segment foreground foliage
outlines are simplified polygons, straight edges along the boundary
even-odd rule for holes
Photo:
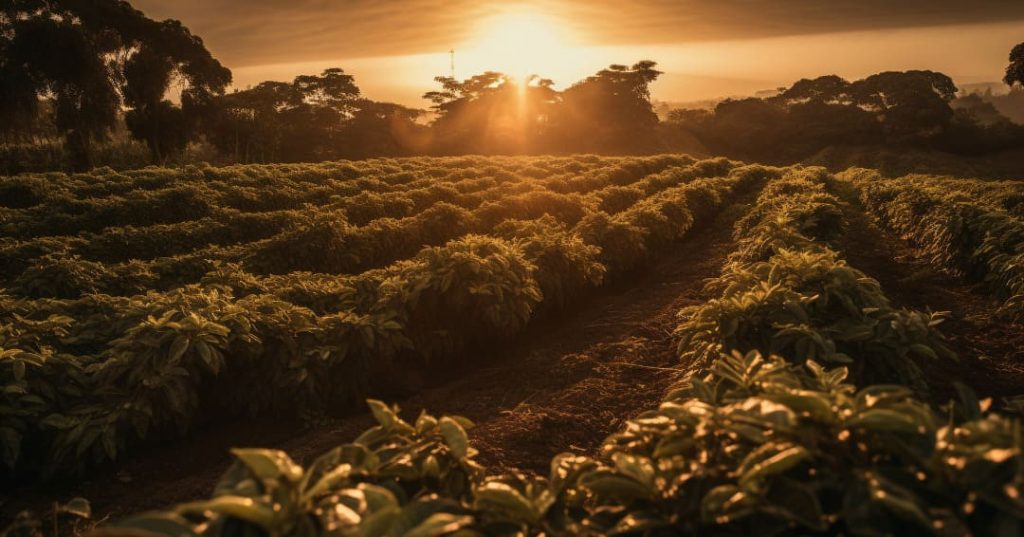
[[[804,368],[754,352],[720,356],[706,376],[670,394],[657,410],[645,412],[607,440],[598,459],[563,454],[552,460],[550,476],[487,475],[474,460],[474,452],[467,439],[465,419],[421,415],[411,424],[381,402],[369,401],[378,424],[351,443],[335,448],[304,469],[276,450],[235,449],[236,461],[218,483],[212,499],[179,505],[170,511],[143,514],[100,529],[98,535],[222,535],[261,532],[271,535],[587,535],[671,533],[789,535],[813,533],[854,534],[1016,535],[1022,530],[1024,471],[1020,423],[982,412],[976,401],[959,405],[950,417],[940,417],[904,387],[880,384],[859,390],[845,382],[846,368],[827,369],[810,360]]]

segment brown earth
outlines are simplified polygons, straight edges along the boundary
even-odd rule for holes
[[[997,403],[1002,397],[1024,394],[1024,328],[995,317],[998,304],[982,285],[970,282],[963,277],[941,270],[920,255],[909,242],[874,222],[851,192],[845,191],[842,197],[849,203],[845,220],[847,231],[840,247],[848,263],[878,281],[895,306],[926,311],[947,311],[951,315],[938,329],[946,336],[948,345],[959,357],[958,363],[940,362],[922,363],[936,402],[945,402],[954,397],[953,382],[960,381],[971,387],[982,397],[994,397]]]
[[[716,277],[735,246],[731,237],[734,220],[745,210],[735,206],[707,225],[695,230],[643,272],[601,290],[560,315],[539,320],[501,353],[485,363],[465,365],[462,371],[434,372],[447,381],[430,380],[421,392],[398,402],[410,420],[423,408],[434,414],[460,414],[478,423],[469,433],[480,454],[477,459],[493,471],[519,470],[546,474],[551,457],[561,452],[595,454],[604,438],[642,410],[656,407],[668,386],[678,377],[673,331],[680,308],[708,300],[703,288],[706,279]],[[89,498],[99,518],[121,516],[207,496],[229,461],[228,449],[234,446],[261,446],[286,450],[298,462],[307,463],[320,453],[349,441],[374,422],[366,412],[302,429],[296,423],[268,421],[236,423],[201,432],[185,439],[143,451],[86,480],[18,491],[6,501],[0,500],[0,520],[9,520],[21,509],[47,510],[54,501],[79,496]]]

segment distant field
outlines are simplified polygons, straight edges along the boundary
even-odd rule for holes
[[[649,157],[474,157],[385,159],[305,165],[164,168],[0,177],[0,433],[4,479],[23,487],[83,471],[107,480],[126,455],[142,460],[162,442],[191,442],[221,425],[263,419],[294,420],[315,431],[325,418],[347,431],[367,426],[352,416],[364,399],[397,393],[412,406],[439,403],[476,420],[398,414],[384,403],[370,402],[376,426],[302,469],[277,450],[242,450],[211,500],[124,523],[167,533],[221,533],[235,524],[277,535],[341,530],[356,535],[478,533],[609,534],[685,527],[698,534],[735,534],[754,530],[870,534],[1016,531],[1024,514],[1024,461],[1020,423],[1009,416],[1024,410],[1024,330],[1024,183],[929,176],[886,178],[866,168],[831,174],[818,167],[769,167],[732,161],[665,155]],[[150,503],[113,494],[100,509],[121,514],[189,499],[169,494]],[[172,483],[150,464],[154,482]],[[188,486],[210,487],[206,474]]]

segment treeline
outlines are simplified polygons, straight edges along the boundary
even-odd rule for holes
[[[610,66],[560,91],[551,80],[535,76],[523,81],[494,71],[463,79],[436,77],[439,87],[424,94],[429,111],[374,101],[363,96],[353,77],[337,67],[286,82],[269,81],[228,93],[232,74],[211,55],[202,42],[178,21],[153,21],[122,0],[10,0],[0,11],[0,174],[57,169],[82,170],[98,165],[129,167],[207,161],[226,163],[308,162],[387,156],[482,154],[648,154],[664,152],[707,153],[772,163],[795,163],[836,145],[943,151],[959,155],[984,155],[1024,146],[1024,128],[1003,116],[991,103],[979,98],[957,98],[957,88],[948,76],[932,71],[885,72],[851,82],[834,75],[802,80],[771,97],[725,100],[711,110],[674,110],[662,122],[651,103],[650,86],[662,74],[652,61]],[[1024,44],[1012,50],[1005,80],[1010,87],[1024,86]],[[169,99],[171,86],[181,89],[179,98]]]
[[[976,96],[958,99],[956,86],[948,76],[934,71],[883,72],[851,82],[834,75],[801,80],[772,97],[725,100],[711,110],[675,110],[668,115],[667,127],[693,135],[712,153],[766,162],[790,162],[802,160],[826,148],[838,145],[881,146],[936,150],[962,155],[979,155],[1024,147],[1024,126],[1011,122],[990,103]],[[1008,73],[1007,84],[1019,83],[1021,79]]]

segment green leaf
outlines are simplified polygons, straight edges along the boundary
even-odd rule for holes
[[[226,495],[218,497],[208,501],[193,502],[179,505],[176,509],[177,514],[182,515],[192,514],[200,515],[208,511],[221,515],[240,519],[251,523],[271,533],[275,533],[276,512],[268,506],[260,504],[252,498]]]
[[[606,470],[598,470],[586,475],[581,478],[581,485],[595,493],[599,497],[607,497],[627,504],[638,499],[648,499],[652,497],[654,492],[651,488],[644,485],[631,478]]]
[[[334,489],[347,481],[352,472],[352,467],[348,464],[341,464],[323,475],[320,479],[302,494],[305,500],[313,500],[324,494],[334,492]]]
[[[231,450],[232,454],[248,467],[259,480],[272,481],[282,479],[292,482],[297,482],[303,474],[302,468],[293,462],[288,455],[281,451],[264,449],[246,449],[236,448]]]
[[[784,447],[771,444],[768,444],[751,453],[741,464],[741,473],[739,481],[740,487],[749,490],[761,479],[786,472],[801,462],[810,457],[810,453],[801,446],[788,446]],[[750,464],[750,460],[763,456],[765,449],[777,450],[774,454],[754,464]]]
[[[84,498],[80,497],[75,497],[66,503],[59,506],[58,509],[58,513],[67,514],[81,518],[87,519],[91,517],[92,512],[90,502]]]
[[[484,512],[497,511],[505,514],[514,520],[528,522],[534,520],[535,516],[533,505],[515,489],[504,483],[492,481],[485,484],[474,492],[474,507]]]
[[[745,492],[733,485],[721,485],[708,492],[701,501],[701,509],[702,517],[705,521],[710,523],[725,524],[736,520],[752,513],[754,500]]]
[[[931,519],[922,510],[912,493],[891,483],[876,479],[877,480],[869,480],[870,493],[872,501],[880,504],[891,513],[904,520],[915,523],[921,528],[932,529]]]
[[[190,343],[190,338],[186,335],[179,335],[174,340],[170,348],[169,354],[167,359],[169,363],[176,363],[184,354],[188,350]]]
[[[400,518],[402,512],[400,507],[396,505],[384,507],[372,513],[365,517],[360,525],[361,537],[382,537],[388,534],[397,520]]]
[[[438,420],[431,416],[424,411],[421,411],[421,413],[417,419],[415,425],[416,433],[420,435],[426,434],[433,430],[437,426]]]
[[[391,428],[397,420],[397,417],[390,407],[381,401],[373,399],[369,399],[366,401],[374,417],[381,426],[386,430]]]
[[[884,408],[871,408],[856,415],[846,423],[850,427],[858,427],[872,431],[881,432],[918,433],[923,424],[917,422],[914,417],[907,414]]]
[[[612,456],[616,469],[621,473],[648,487],[654,487],[654,467],[649,459],[624,453],[617,453]]]
[[[930,347],[926,345],[918,343],[909,345],[910,350],[919,355],[933,360],[937,360],[938,356],[934,350]]]
[[[403,537],[432,537],[439,536],[455,532],[472,524],[473,518],[469,516],[463,516],[446,513],[435,513],[411,530],[405,533]]]
[[[454,456],[460,459],[465,458],[468,454],[469,441],[468,436],[464,428],[458,422],[448,416],[440,418],[439,426],[442,437]]]

